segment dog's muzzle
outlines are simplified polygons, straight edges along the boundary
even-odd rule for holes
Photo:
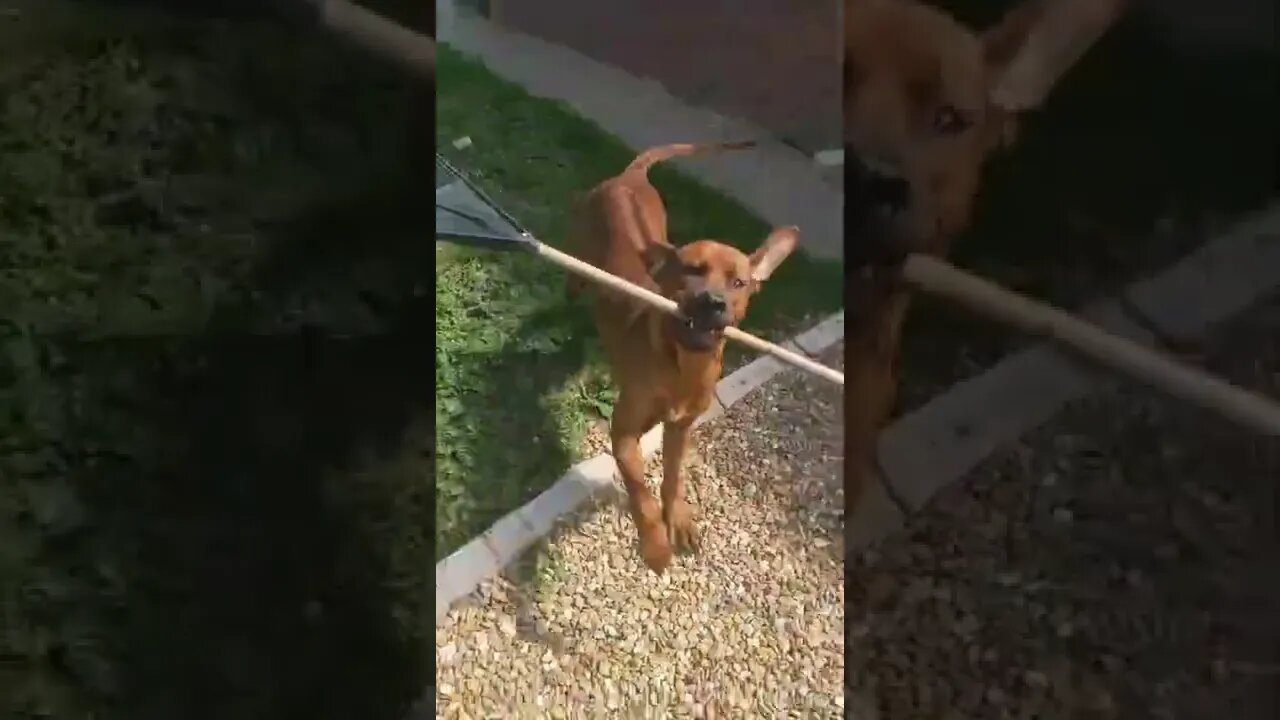
[[[886,167],[865,159],[846,146],[845,152],[847,220],[846,237],[846,261],[856,266],[897,262],[903,257],[902,229],[904,218],[911,201],[911,190],[909,182]]]
[[[721,294],[711,291],[704,291],[694,296],[682,309],[685,325],[690,330],[706,332],[723,330],[730,322],[727,300]]]

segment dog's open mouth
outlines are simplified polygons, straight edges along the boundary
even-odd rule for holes
[[[704,318],[688,317],[683,320],[685,327],[690,331],[696,333],[718,335],[723,334],[726,324],[721,321],[717,318]]]
[[[713,349],[723,337],[726,325],[719,317],[705,317],[697,314],[680,316],[677,320],[679,329],[678,336],[681,344],[689,349],[701,352]]]

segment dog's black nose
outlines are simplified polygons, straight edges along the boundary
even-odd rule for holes
[[[906,209],[910,199],[910,187],[907,181],[901,178],[885,174],[871,167],[856,154],[846,148],[847,182],[850,186],[850,196],[866,207],[874,207],[890,216],[894,216]]]
[[[846,239],[845,262],[855,268],[870,264],[885,264],[899,261],[903,253],[900,237],[902,216],[910,202],[910,186],[905,180],[879,171],[865,162],[851,146],[845,145],[846,176]]]
[[[700,299],[700,303],[703,309],[709,313],[723,313],[727,308],[727,304],[724,298],[717,294],[708,292],[702,295]]]

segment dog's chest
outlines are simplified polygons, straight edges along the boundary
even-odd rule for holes
[[[676,366],[666,368],[664,381],[659,384],[666,390],[660,394],[661,414],[664,422],[678,423],[692,421],[705,412],[712,402],[716,380],[719,374],[710,367],[705,368],[696,368],[692,373],[688,367],[682,372]]]
[[[710,393],[694,397],[672,397],[664,398],[662,413],[662,421],[668,423],[680,423],[691,422],[706,411],[710,404]]]

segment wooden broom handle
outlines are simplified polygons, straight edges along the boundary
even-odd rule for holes
[[[1139,343],[1105,331],[1066,312],[1010,291],[931,256],[916,254],[904,261],[903,278],[920,290],[963,306],[978,314],[1016,327],[1031,334],[1042,336],[1067,347],[1102,365],[1155,387],[1177,398],[1226,417],[1248,428],[1268,436],[1280,436],[1280,404],[1264,396],[1237,387],[1207,373],[1177,362]]]
[[[605,285],[668,314],[677,315],[679,310],[675,302],[640,286],[636,285],[572,256],[528,237],[536,253],[563,268],[594,282]],[[772,356],[782,361],[842,386],[844,385],[844,374],[801,355],[732,327],[727,327],[724,332],[726,337]]]

